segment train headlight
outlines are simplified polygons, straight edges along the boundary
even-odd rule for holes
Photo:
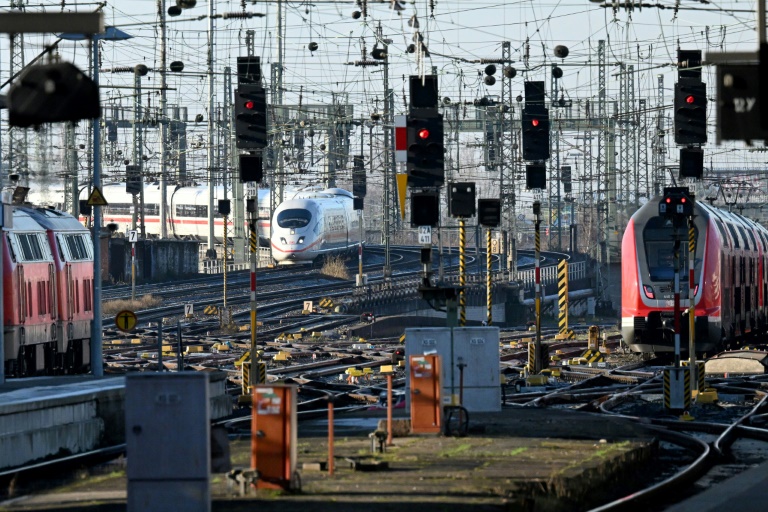
[[[653,299],[655,298],[655,295],[652,286],[648,285],[643,285],[643,289],[645,293],[648,298]]]
[[[286,239],[283,237],[281,237],[280,240],[283,245],[286,245],[287,243]]]
[[[298,242],[298,244],[303,244],[304,242],[304,237],[302,236],[303,237],[299,237]]]

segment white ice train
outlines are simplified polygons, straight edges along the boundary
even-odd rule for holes
[[[207,241],[209,233],[208,207],[209,199],[209,186],[167,186],[167,219],[166,224],[168,236],[174,238]],[[133,210],[133,195],[126,193],[124,184],[103,185],[102,191],[109,206],[103,208],[103,223],[117,223],[119,231],[124,232],[131,227]],[[160,185],[145,185],[144,197],[145,226],[148,237],[160,237]],[[265,189],[258,189],[258,224],[259,236],[264,246],[269,239],[269,191]],[[215,212],[214,219],[214,237],[219,243],[224,239],[224,219]],[[214,209],[218,204],[218,200],[224,198],[224,191],[222,187],[214,187]],[[229,236],[233,234],[232,215],[228,219]],[[79,199],[87,199],[89,191],[82,190]]]
[[[331,188],[321,191],[298,192],[294,196],[277,207],[272,218],[272,234],[271,239],[272,257],[280,266],[301,263],[311,263],[321,256],[348,251],[358,246],[360,242],[360,224],[362,220],[358,211],[353,209],[353,195],[344,189]]]

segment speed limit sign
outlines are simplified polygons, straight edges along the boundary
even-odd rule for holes
[[[185,314],[186,317],[191,317],[193,316],[194,304],[190,303],[186,303],[184,306]]]

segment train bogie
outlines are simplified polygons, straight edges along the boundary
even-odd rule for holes
[[[766,325],[766,293],[768,286],[766,258],[768,254],[768,230],[758,224],[739,215],[718,209],[703,203],[697,203],[694,218],[693,286],[688,285],[691,273],[688,267],[689,228],[684,224],[675,228],[670,220],[658,215],[658,199],[653,199],[636,212],[625,230],[622,247],[622,336],[631,349],[638,352],[670,352],[674,350],[675,327],[680,333],[680,352],[688,352],[690,327],[689,313],[692,302],[695,315],[694,327],[695,352],[710,353],[765,331]],[[681,317],[677,325],[674,318],[675,288],[675,270],[673,262],[675,239],[679,241],[679,287],[678,294]],[[688,297],[692,287],[693,301]]]

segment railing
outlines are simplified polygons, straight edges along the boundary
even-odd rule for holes
[[[581,262],[569,263],[568,267],[569,281],[587,278],[587,269],[586,262]],[[553,266],[541,267],[541,283],[545,285],[557,284],[558,272],[557,266]],[[517,280],[523,282],[523,289],[532,289],[535,285],[535,268],[531,270],[517,271]]]
[[[224,261],[220,259],[212,260],[210,259],[200,258],[199,269],[200,273],[209,274],[214,274],[223,273],[224,267]],[[258,253],[257,268],[263,268],[267,267],[272,263],[271,252],[269,248],[259,248]],[[227,261],[227,271],[250,270],[250,262],[239,262]]]

